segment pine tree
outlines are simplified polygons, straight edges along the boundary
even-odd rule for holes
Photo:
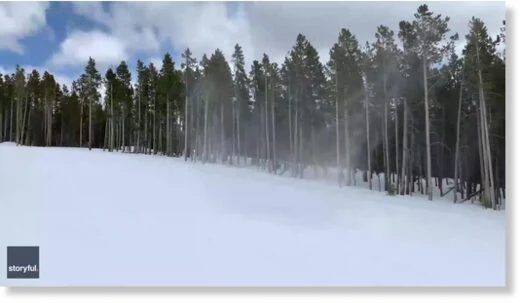
[[[96,68],[95,61],[93,58],[89,57],[88,63],[85,68],[84,74],[82,75],[80,80],[81,90],[83,94],[83,100],[88,100],[89,110],[89,130],[88,134],[89,146],[89,150],[91,150],[93,141],[93,131],[92,126],[93,112],[93,108],[99,101],[100,95],[98,91],[100,87],[101,83],[101,76]]]
[[[242,156],[242,149],[244,146],[242,139],[245,133],[241,124],[250,120],[249,113],[249,103],[250,99],[248,86],[249,82],[245,69],[245,60],[243,51],[240,45],[236,44],[232,58],[233,68],[234,73],[233,77],[234,81],[234,94],[236,118],[236,145],[238,156],[238,165],[240,165],[240,160]],[[234,149],[233,153],[235,153]]]
[[[422,63],[422,73],[424,96],[425,124],[426,152],[427,173],[426,175],[427,193],[429,201],[433,199],[432,188],[431,154],[430,133],[430,116],[429,111],[430,107],[429,92],[430,88],[428,84],[428,72],[431,65],[440,61],[445,53],[446,49],[446,45],[441,44],[446,41],[446,36],[449,31],[448,25],[449,17],[442,18],[442,15],[435,15],[429,10],[427,5],[421,5],[414,15],[415,17],[411,25],[415,36],[413,40],[413,49],[420,56]],[[405,21],[402,21],[403,26]]]

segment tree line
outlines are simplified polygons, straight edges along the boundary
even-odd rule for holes
[[[411,20],[400,21],[397,33],[383,24],[376,28],[375,41],[362,44],[349,29],[341,29],[336,43],[331,47],[327,64],[322,64],[317,49],[300,33],[281,65],[271,61],[267,54],[254,62],[247,73],[242,48],[237,43],[230,63],[219,49],[197,60],[187,48],[182,55],[182,62],[175,63],[169,53],[164,56],[161,67],[137,60],[136,83],[132,85],[132,75],[125,61],[101,75],[93,58],[89,59],[83,74],[69,86],[58,84],[51,73],[28,72],[18,65],[12,75],[0,75],[0,141],[13,141],[20,145],[43,146],[75,146],[125,152],[166,155],[192,161],[227,163],[231,165],[255,165],[273,174],[289,173],[300,178],[308,167],[316,177],[334,167],[339,186],[355,186],[354,172],[361,170],[370,189],[374,188],[372,175],[381,176],[378,188],[399,195],[422,193],[432,200],[432,190],[436,185],[443,196],[452,193],[454,203],[477,197],[485,207],[498,208],[505,195],[505,52],[496,51],[498,46],[505,43],[505,20],[498,37],[491,38],[483,21],[474,17],[469,21],[463,53],[459,55],[453,50],[459,34],[450,34],[449,18],[433,12],[425,5],[421,5]],[[102,84],[106,89],[103,97],[99,92]]]

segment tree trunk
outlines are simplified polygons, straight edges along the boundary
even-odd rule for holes
[[[367,161],[368,177],[369,189],[372,190],[372,179],[371,158],[370,138],[369,117],[369,104],[368,93],[366,85],[364,85],[365,91],[365,107],[366,129],[366,133],[367,155]]]
[[[455,157],[454,170],[454,188],[453,203],[456,203],[457,199],[457,194],[459,190],[459,168],[458,170],[459,163],[459,159],[460,137],[460,126],[461,120],[462,98],[463,86],[462,82],[460,83],[459,100],[457,116],[456,137]]]
[[[48,123],[47,130],[47,146],[52,146],[52,124],[53,120],[52,115],[53,104],[53,100],[52,98],[49,102],[47,109],[47,119]]]
[[[417,148],[415,145],[415,138],[413,130],[413,126],[414,122],[413,121],[413,117],[410,117],[410,123],[412,126],[412,130],[410,133],[410,157],[409,166],[410,184],[409,191],[410,197],[415,191],[415,177],[413,169],[414,164],[417,157]]]
[[[90,96],[89,101],[89,141],[88,146],[89,144],[89,150],[91,150],[92,140],[92,99]]]
[[[399,168],[400,167],[399,162],[399,131],[398,133],[399,127],[399,116],[398,107],[396,104],[395,113],[395,156],[396,160],[395,165],[395,171],[396,185],[395,189],[399,189],[400,187]]]
[[[204,130],[203,157],[203,161],[205,164],[208,160],[208,138],[207,134],[208,130],[208,101],[207,97],[205,97],[204,116]]]
[[[121,133],[122,145],[122,150],[123,154],[126,150],[126,146],[127,144],[126,140],[125,123],[126,109],[124,105],[123,104],[122,111],[122,121],[121,125],[122,129]]]
[[[336,156],[337,178],[338,184],[341,188],[343,182],[342,173],[341,163],[340,148],[340,132],[339,113],[340,109],[339,108],[339,98],[340,98],[339,94],[338,75],[337,65],[335,62],[335,71],[336,69],[335,80],[336,94],[335,103],[336,125]]]
[[[4,119],[3,129],[2,140],[6,140],[7,136],[8,120],[9,120],[8,118],[7,109],[4,109],[3,115]]]
[[[444,147],[443,145],[439,145],[440,151],[440,161],[438,169],[439,169],[439,188],[441,197],[445,196],[444,195],[443,189],[444,169]],[[445,141],[445,110],[443,105],[442,109],[442,113],[441,132],[441,142],[444,143]]]
[[[25,96],[25,101],[23,101],[22,116],[20,132],[20,144],[22,144],[23,146],[25,131],[25,126],[27,117],[28,105],[27,107],[28,102],[28,98],[26,97]]]
[[[298,148],[298,157],[297,174],[298,172],[300,178],[303,178],[304,174],[305,159],[303,151],[303,143],[304,139],[303,128],[303,123],[300,122],[304,121],[304,119],[303,112],[301,114],[299,126],[299,136],[298,143],[299,141]]]
[[[189,130],[189,126],[188,121],[189,123],[188,116],[188,85],[187,76],[186,79],[186,83],[185,87],[186,91],[185,102],[185,115],[184,120],[185,124],[184,135],[184,156],[186,162],[188,155],[188,142]],[[186,76],[187,74],[187,64],[186,66]]]
[[[142,130],[141,119],[141,93],[139,90],[138,103],[138,113],[137,138],[136,147],[137,145],[136,152],[141,153],[141,134]]]
[[[294,133],[293,153],[293,175],[295,178],[297,174],[298,154],[298,131],[299,127],[298,122],[298,102],[295,102],[295,115],[294,122],[295,120]]]
[[[170,107],[169,98],[167,94],[167,99],[166,108],[167,106],[166,113],[167,117],[166,118],[166,155],[169,156],[171,155],[171,135],[170,122],[171,124],[170,117]]]
[[[312,164],[314,171],[314,178],[317,178],[317,168],[316,153],[315,136],[315,131],[314,122],[312,118],[311,119],[311,151],[312,155],[311,160],[312,158]]]
[[[111,101],[110,110],[110,151],[112,152],[114,149],[114,128],[115,126],[113,104],[113,95],[112,82],[111,85],[111,92],[110,99],[111,97],[110,103]]]
[[[345,101],[344,110],[344,122],[345,144],[345,163],[346,185],[349,186],[352,184],[350,161],[350,142],[348,116],[348,110],[346,102]]]
[[[272,97],[271,102],[271,113],[272,133],[272,162],[273,172],[276,173],[277,169],[276,147],[276,134],[275,113],[275,88],[273,84],[272,83],[271,92]]]
[[[27,117],[27,127],[25,145],[31,146],[32,145],[31,142],[31,122],[32,108],[31,104],[29,104],[29,108]]]
[[[427,178],[426,182],[427,188],[428,200],[433,201],[433,195],[431,181],[431,162],[430,133],[429,110],[428,87],[427,70],[427,66],[426,57],[423,56],[423,73],[424,95],[425,121],[426,150],[427,172],[426,178]]]
[[[236,115],[237,123],[237,153],[238,151],[237,165],[239,166],[241,165],[241,161],[240,160],[242,155],[241,146],[241,135],[240,120],[241,118],[240,113],[241,111],[240,104],[237,109]]]
[[[144,153],[147,154],[149,153],[149,118],[149,113],[148,104],[146,104],[144,114],[144,124],[143,145]]]
[[[63,140],[64,124],[64,118],[63,109],[62,112],[61,117],[60,136],[60,146],[63,146]]]
[[[154,93],[154,100],[153,118],[153,127],[152,125],[153,131],[153,148],[152,148],[154,156],[157,153],[156,129],[156,98]]]
[[[267,74],[265,77],[265,93],[264,118],[265,116],[264,122],[265,126],[266,144],[266,164],[268,168],[268,171],[271,172],[271,168],[270,149],[269,132],[268,113],[268,87]]]
[[[193,132],[195,144],[195,151],[194,156],[191,161],[200,160],[200,159],[201,154],[200,133],[201,126],[200,128],[200,98],[197,98],[195,103],[194,104],[195,109],[190,112],[195,115],[194,116],[191,120],[193,124],[193,122],[195,118],[194,130],[196,131]]]
[[[384,137],[384,147],[385,169],[385,189],[388,190],[390,181],[390,150],[389,146],[388,127],[388,106],[387,87],[386,70],[383,73],[383,79],[384,101],[384,133],[383,131]]]
[[[109,135],[109,119],[106,119],[105,124],[104,142],[103,143],[103,151],[104,151],[108,148],[110,152],[110,148],[109,144],[110,140]]]
[[[225,138],[224,119],[224,106],[223,101],[221,101],[220,108],[220,140],[220,146],[219,150],[220,156],[220,161],[225,162],[224,160],[227,155],[226,151]]]
[[[83,133],[83,106],[84,98],[82,102],[80,102],[80,135],[79,146],[82,147]]]
[[[13,117],[14,101],[15,103],[14,98],[11,98],[10,115],[10,120],[9,118],[10,124],[9,131],[10,129],[9,137],[9,141],[12,142],[13,132]]]
[[[289,124],[288,122],[289,130],[289,154],[292,155],[293,155],[294,151],[293,145],[294,143],[293,139],[292,122],[292,114],[291,85],[290,77],[289,75],[288,91],[288,118]]]
[[[402,166],[401,177],[400,188],[398,189],[400,194],[403,195],[405,194],[407,182],[406,169],[406,165],[407,161],[406,159],[406,155],[408,151],[407,140],[407,130],[408,132],[407,125],[408,115],[407,110],[408,112],[407,100],[403,98],[404,111],[403,118],[404,122],[403,123],[403,137],[402,158]]]
[[[480,184],[481,189],[483,188],[486,182],[485,168],[484,164],[485,158],[483,149],[482,132],[481,134],[482,128],[481,124],[482,125],[480,112],[478,112],[477,117],[477,131],[478,137],[477,135],[477,140],[479,151],[479,155],[480,173],[481,177]]]
[[[482,137],[484,160],[485,181],[486,185],[484,186],[485,194],[491,203],[493,209],[496,209],[496,198],[495,194],[493,174],[492,161],[489,140],[489,133],[487,119],[487,114],[486,105],[484,97],[483,86],[482,78],[480,68],[479,71],[479,93],[480,105]]]
[[[231,154],[230,165],[233,165],[235,160],[236,154],[236,108],[235,110],[236,104],[236,96],[234,101],[233,99],[232,102],[232,117],[231,121],[232,127],[232,149]]]
[[[161,155],[165,154],[164,153],[162,142],[163,142],[162,131],[162,119],[163,121],[162,113],[159,118],[158,142],[158,153]]]

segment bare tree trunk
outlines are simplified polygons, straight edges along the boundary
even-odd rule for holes
[[[110,151],[112,152],[114,148],[114,119],[113,100],[113,86],[111,82],[110,97],[110,121]]]
[[[431,156],[430,133],[429,110],[428,87],[427,70],[427,66],[426,57],[423,56],[423,80],[424,84],[425,120],[425,127],[426,145],[427,177],[426,175],[427,181],[426,180],[427,188],[428,200],[433,201],[433,196],[431,180],[432,175],[431,172]]]
[[[53,100],[52,98],[49,102],[47,109],[47,119],[48,123],[47,130],[47,146],[52,146],[52,120],[53,122],[52,115],[53,104]]]
[[[89,144],[89,150],[91,150],[92,142],[92,98],[93,97],[89,96],[89,141],[88,146]]]
[[[166,118],[166,155],[169,156],[171,155],[171,144],[170,121],[170,107],[169,98],[167,94],[167,98],[166,107],[167,107],[166,112],[167,117]]]
[[[146,107],[145,106],[144,117],[144,128],[143,141],[144,153],[147,154],[149,153],[149,118],[149,114],[148,103]]]
[[[391,174],[390,171],[390,152],[388,132],[388,107],[387,84],[387,77],[386,70],[383,70],[383,79],[384,101],[384,133],[383,131],[384,139],[384,157],[386,162],[385,167],[385,189],[388,190],[389,188]]]
[[[153,150],[153,154],[156,155],[157,153],[156,128],[156,109],[157,111],[156,104],[156,97],[154,93],[154,99],[153,120]]]
[[[141,91],[139,91],[138,102],[138,120],[137,133],[136,152],[141,153],[141,134],[142,130],[141,119]]]
[[[415,145],[415,141],[413,129],[413,117],[407,117],[411,119],[410,120],[411,129],[410,134],[410,154],[409,152],[410,158],[408,168],[409,174],[408,172],[409,178],[409,188],[408,188],[410,196],[412,195],[415,190],[415,177],[413,173],[413,167],[415,159],[416,159],[417,149]]]
[[[5,108],[3,111],[3,128],[0,132],[1,137],[2,135],[2,140],[6,140],[7,136],[7,124],[8,118],[7,111]]]
[[[264,122],[265,126],[266,144],[266,164],[268,168],[269,173],[270,172],[272,171],[270,155],[270,144],[269,137],[268,108],[268,87],[267,74],[265,77],[265,100],[264,111],[265,109],[264,115],[265,119]]]
[[[259,105],[260,124],[259,133],[258,135],[260,139],[260,157],[259,161],[260,165],[264,170],[265,168],[265,164],[267,160],[266,151],[265,147],[266,143],[265,139],[266,137],[264,133],[265,132],[264,121],[265,121],[264,114],[264,110],[263,105]]]
[[[208,100],[206,95],[205,99],[204,114],[204,140],[203,147],[203,161],[205,164],[208,160],[208,138],[207,134],[208,130]]]
[[[233,166],[236,155],[236,112],[235,108],[236,104],[236,97],[235,100],[232,100],[232,120],[231,118],[232,124],[232,153],[230,161],[230,164]]]
[[[31,132],[31,123],[32,107],[30,103],[29,104],[28,115],[27,122],[26,141],[25,145],[29,145],[28,146],[32,145],[31,142],[31,136],[30,138]]]
[[[440,161],[438,169],[439,169],[439,184],[440,194],[442,198],[444,195],[443,189],[444,169],[444,147],[443,145],[439,145],[440,151]],[[441,132],[441,142],[444,143],[445,141],[445,110],[443,105],[442,109],[442,113]]]
[[[221,101],[220,106],[220,138],[221,136],[219,152],[220,154],[220,161],[224,162],[224,159],[227,155],[226,151],[225,138],[224,119],[224,108],[223,101]]]
[[[105,129],[103,147],[103,151],[104,151],[108,148],[110,152],[109,141],[110,143],[109,132],[109,119],[106,119],[105,124]]]
[[[20,116],[20,102],[17,97],[16,100],[16,118],[15,125],[16,129],[15,136],[15,140],[17,147],[19,144],[19,140]]]
[[[63,146],[63,141],[64,125],[64,115],[62,110],[61,120],[60,135],[60,146]]]
[[[200,123],[200,98],[197,98],[195,104],[194,102],[195,109],[190,112],[195,115],[194,116],[191,120],[193,124],[193,122],[195,118],[195,123],[194,127],[195,131],[193,132],[195,144],[195,151],[194,156],[191,161],[200,160],[201,151],[200,136],[200,128],[201,130]]]
[[[368,93],[366,85],[364,85],[365,91],[365,107],[366,129],[366,133],[367,155],[367,161],[368,177],[369,189],[372,190],[372,179],[371,158],[370,138],[369,117],[369,106]]]
[[[344,110],[344,122],[345,144],[345,159],[346,181],[346,185],[349,186],[352,184],[350,161],[350,137],[348,121],[349,121],[348,116],[348,110],[346,102],[345,101]]]
[[[295,178],[297,174],[298,154],[298,131],[299,127],[298,122],[298,102],[295,102],[295,116],[294,121],[295,119],[294,134],[293,153],[293,175]]]
[[[122,111],[122,131],[121,135],[122,139],[122,152],[124,153],[126,150],[126,143],[127,143],[125,139],[126,139],[125,124],[126,109],[124,105],[123,104]]]
[[[407,127],[408,113],[408,109],[407,100],[403,99],[404,110],[403,119],[404,120],[403,125],[403,136],[402,159],[402,166],[401,177],[400,188],[398,189],[400,194],[404,195],[406,191],[407,179],[408,179],[406,175],[405,176],[406,170],[406,165],[407,161],[406,157],[408,150],[407,141],[408,131]]]
[[[481,189],[483,188],[486,182],[485,170],[484,165],[484,161],[485,157],[483,153],[483,145],[481,131],[482,130],[481,125],[481,117],[480,112],[476,115],[477,117],[477,131],[478,137],[477,135],[477,140],[479,151],[479,160],[480,168],[481,180],[480,185]]]
[[[293,145],[294,143],[293,139],[292,122],[292,111],[291,88],[290,77],[289,75],[288,94],[288,106],[289,134],[289,149],[290,155],[293,155],[293,151],[294,149]]]
[[[493,209],[496,209],[496,199],[493,174],[492,159],[489,138],[489,132],[487,118],[487,110],[484,95],[482,74],[481,72],[479,60],[479,52],[477,47],[477,63],[479,67],[478,69],[479,83],[479,93],[480,107],[482,136],[483,150],[485,156],[484,163],[484,167],[486,178],[486,186],[484,187],[487,192],[488,199],[491,203]]]
[[[459,159],[460,137],[460,118],[462,110],[462,91],[463,87],[461,81],[460,85],[459,96],[459,103],[457,111],[457,140],[455,144],[455,158],[454,171],[455,169],[453,180],[453,203],[457,203],[457,194],[459,191]]]
[[[165,154],[164,153],[163,147],[162,128],[163,115],[161,114],[159,117],[159,130],[158,139],[159,143],[157,145],[157,152],[161,155]]]
[[[184,121],[185,127],[184,132],[185,136],[184,141],[184,156],[186,162],[188,155],[188,140],[189,130],[189,126],[188,121],[189,123],[188,116],[188,85],[187,76],[186,79],[186,83],[185,87],[186,91],[185,102],[185,114]],[[186,67],[187,69],[187,64]]]
[[[340,97],[339,95],[338,74],[337,65],[335,62],[335,68],[336,72],[335,76],[336,96],[335,103],[336,125],[336,157],[337,177],[338,185],[341,187],[343,184],[341,161],[340,150],[340,132],[339,111],[340,111],[339,106],[339,101]]]
[[[80,105],[80,135],[79,146],[82,147],[83,139],[83,111],[84,99],[82,99],[82,101]]]
[[[312,158],[312,164],[314,171],[314,178],[317,178],[317,168],[316,153],[317,147],[316,149],[315,131],[314,122],[312,118],[311,119],[311,151],[312,155],[311,160]]]
[[[272,97],[271,102],[271,112],[272,132],[272,153],[273,157],[272,158],[272,162],[273,172],[277,173],[276,172],[277,168],[276,147],[276,134],[275,113],[275,93],[274,86],[272,83],[271,92]]]
[[[240,104],[239,106],[236,114],[237,124],[237,153],[238,151],[237,165],[239,166],[241,165],[241,161],[240,160],[242,155],[241,146],[241,137],[240,118],[241,120],[240,111]]]
[[[25,96],[25,101],[23,101],[22,116],[20,134],[20,144],[22,144],[23,146],[25,131],[25,126],[27,117],[28,105],[27,107],[28,102],[28,98],[26,97]]]
[[[396,160],[395,165],[395,169],[396,189],[400,189],[399,170],[400,165],[399,160],[399,131],[398,133],[399,127],[399,113],[397,104],[396,103],[395,110],[395,143],[396,141],[395,148],[395,156]]]
[[[9,137],[9,141],[13,142],[13,116],[14,102],[15,104],[14,98],[11,98],[10,115],[10,120],[9,118],[10,124],[9,128],[10,132]]]

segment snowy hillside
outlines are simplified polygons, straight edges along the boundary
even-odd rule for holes
[[[179,286],[504,286],[506,277],[506,212],[484,210],[481,206],[453,204],[446,200],[427,201],[424,197],[391,197],[382,192],[353,187],[339,188],[333,184],[270,175],[253,169],[187,162],[165,157],[116,153],[74,148],[17,147],[9,142],[0,145],[0,244],[0,272],[5,273],[5,245],[40,245],[40,280],[6,280],[5,274],[0,274],[0,284],[4,285]]]

